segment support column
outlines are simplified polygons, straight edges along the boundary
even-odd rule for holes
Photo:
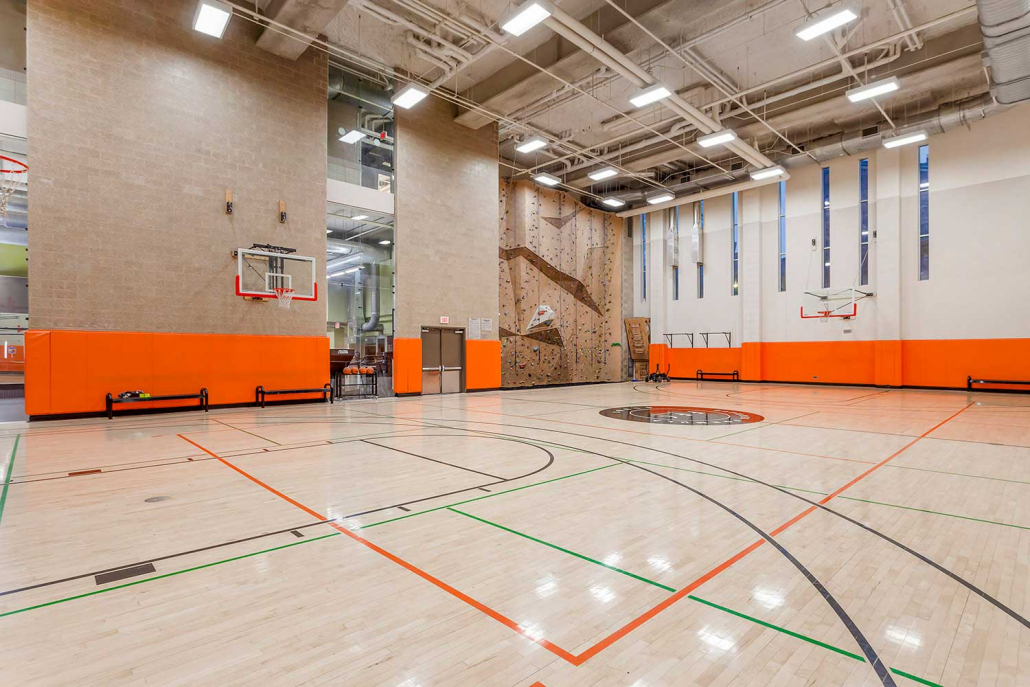
[[[876,153],[873,171],[875,196],[869,201],[875,205],[871,210],[874,277],[875,307],[868,309],[876,313],[874,383],[883,386],[901,386],[903,382],[902,368],[901,315],[901,243],[902,239],[901,194],[902,184],[901,151],[897,149],[881,149]]]
[[[762,316],[762,239],[763,207],[762,198],[766,189],[762,188],[740,193],[740,292],[742,319],[741,342],[741,379],[759,381],[762,377],[761,362]]]

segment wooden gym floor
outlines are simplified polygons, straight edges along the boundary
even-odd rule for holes
[[[621,384],[359,402],[0,425],[6,467],[0,508],[0,685],[321,685],[413,687],[493,687],[865,685],[1030,686],[1030,396],[836,387],[676,382],[669,384]],[[673,405],[745,411],[765,418],[755,424],[692,426],[628,421],[599,415],[604,408]]]

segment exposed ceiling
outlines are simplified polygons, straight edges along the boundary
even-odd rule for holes
[[[565,0],[552,17],[516,38],[497,28],[515,6],[506,0],[484,0],[473,6],[458,0],[352,0],[323,29],[330,43],[342,47],[332,61],[355,71],[413,78],[461,106],[455,120],[473,129],[498,121],[502,175],[526,176],[544,170],[591,203],[613,193],[632,203],[657,190],[697,190],[747,177],[748,172],[768,165],[820,161],[848,150],[841,141],[889,134],[954,107],[977,106],[986,117],[990,84],[982,61],[983,41],[977,22],[976,3],[970,0],[858,0],[846,3],[823,0]],[[805,43],[794,34],[813,12],[852,7],[860,17],[838,30]],[[854,105],[843,96],[849,88],[892,76],[901,78],[900,91]],[[636,110],[628,101],[645,85],[657,82],[676,92],[672,97]],[[742,140],[712,149],[701,149],[695,139],[719,128],[732,128]],[[541,134],[550,145],[530,154],[515,154],[516,142]],[[608,164],[618,169],[617,177],[596,183],[586,174]]]

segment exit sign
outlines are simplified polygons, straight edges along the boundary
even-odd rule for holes
[[[449,316],[441,316],[440,319],[440,324],[449,324]]]

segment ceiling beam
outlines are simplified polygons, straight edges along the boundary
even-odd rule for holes
[[[335,18],[347,3],[347,0],[273,0],[269,5],[264,15],[279,23],[284,24],[304,34],[317,35]],[[258,47],[285,58],[295,60],[311,45],[293,36],[286,35],[280,31],[265,28],[257,42]]]

